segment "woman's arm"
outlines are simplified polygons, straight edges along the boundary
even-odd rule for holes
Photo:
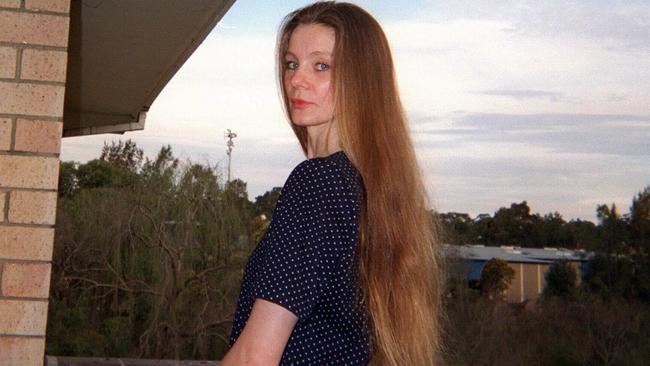
[[[253,305],[249,318],[242,332],[235,343],[220,363],[220,366],[261,365],[278,365],[287,342],[298,319],[292,312],[281,306],[272,302],[258,298]]]

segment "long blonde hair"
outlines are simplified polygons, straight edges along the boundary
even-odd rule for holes
[[[335,32],[335,43],[333,67],[335,115],[341,147],[362,176],[364,194],[360,224],[358,255],[360,291],[368,310],[373,347],[372,362],[377,364],[398,365],[430,365],[436,363],[439,350],[441,276],[437,232],[429,207],[427,196],[410,137],[402,105],[398,93],[390,47],[379,23],[363,9],[352,3],[319,2],[292,12],[285,18],[279,34],[277,52],[279,80],[286,112],[289,107],[283,83],[284,59],[292,32],[300,24],[318,24],[332,28]],[[307,128],[290,123],[305,153],[307,153]]]

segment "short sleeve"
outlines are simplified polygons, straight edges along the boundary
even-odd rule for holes
[[[349,246],[351,237],[357,235],[357,224],[358,216],[355,193],[350,183],[335,164],[317,158],[304,161],[294,169],[287,180],[276,205],[271,224],[260,248],[259,266],[252,283],[253,296],[277,303],[295,314],[300,322],[309,316],[325,291],[330,287],[340,265],[342,256],[349,256],[354,249]]]

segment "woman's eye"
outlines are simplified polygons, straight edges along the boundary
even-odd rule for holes
[[[319,71],[324,71],[329,69],[329,65],[328,65],[324,63],[317,63],[316,65],[316,69]]]
[[[289,70],[293,70],[297,69],[298,65],[296,62],[292,61],[287,61],[285,65],[285,68]]]

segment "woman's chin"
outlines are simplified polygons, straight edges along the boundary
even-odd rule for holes
[[[319,125],[324,124],[329,122],[331,121],[322,121],[319,119],[300,118],[296,118],[292,115],[292,123],[297,126],[304,127],[310,127]]]

